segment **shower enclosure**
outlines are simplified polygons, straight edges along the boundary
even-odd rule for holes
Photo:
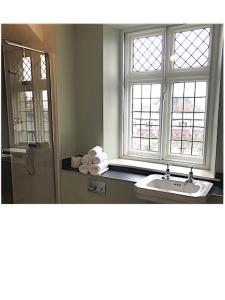
[[[50,85],[49,58],[47,53],[3,40],[3,67],[4,71],[2,81],[2,179],[2,203],[55,203],[54,159],[53,154],[53,140]]]

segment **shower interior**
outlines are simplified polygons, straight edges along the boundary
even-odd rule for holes
[[[53,142],[52,118],[50,82],[49,58],[47,53],[3,40],[3,58],[5,78],[2,81],[2,124],[2,163],[2,203],[55,203],[54,169]],[[11,179],[12,192],[7,186]],[[8,176],[11,172],[11,178]],[[10,201],[10,197],[14,198]]]

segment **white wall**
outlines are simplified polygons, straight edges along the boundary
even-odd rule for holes
[[[76,73],[75,69],[76,63],[76,53],[75,48],[77,43],[75,33],[75,25],[56,25],[56,45],[55,52],[56,60],[55,58],[56,67],[55,72],[57,105],[58,117],[58,122],[59,148],[60,158],[72,156],[78,148],[78,143],[77,139],[78,129],[77,123],[78,121],[77,106],[76,99],[77,99],[75,91]]]
[[[103,143],[104,149],[107,153],[110,159],[117,158],[119,157],[119,139],[120,117],[120,52],[120,37],[119,30],[105,24],[103,27]]]
[[[119,53],[119,30],[106,25],[76,25],[74,31],[75,43],[70,45],[73,47],[74,63],[74,79],[75,94],[76,108],[75,123],[76,139],[77,143],[75,147],[77,154],[84,154],[92,147],[96,145],[102,145],[110,158],[114,158],[118,157],[119,141]],[[71,57],[70,53],[68,52],[69,57]]]
[[[76,44],[73,50],[74,52],[75,62],[73,66],[75,73],[73,81],[76,91],[76,112],[77,122],[76,124],[78,132],[77,131],[76,149],[78,154],[84,154],[92,147],[96,145],[103,145],[103,105],[102,100],[103,96],[103,51],[102,47],[103,39],[103,29],[102,25],[96,25],[76,25],[75,27],[74,35],[76,38]]]

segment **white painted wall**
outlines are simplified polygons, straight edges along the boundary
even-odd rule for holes
[[[73,50],[75,61],[73,66],[75,73],[73,80],[73,84],[76,90],[76,111],[77,123],[76,121],[77,130],[76,149],[78,154],[84,154],[91,148],[96,145],[103,146],[103,105],[102,101],[103,93],[103,51],[102,47],[103,39],[103,29],[102,25],[96,25],[75,25],[74,35],[76,40],[75,48],[74,46]]]
[[[77,42],[75,32],[75,25],[56,25],[56,40],[55,55],[56,57],[55,62],[56,66],[55,71],[57,105],[58,117],[58,126],[59,148],[60,159],[66,157],[70,157],[78,151],[78,142],[77,138],[78,132],[78,118],[77,99],[75,86],[76,78],[76,52],[75,50]]]
[[[119,139],[120,117],[120,52],[120,37],[119,30],[105,24],[103,27],[103,143],[104,149],[110,158],[111,159],[119,157]]]

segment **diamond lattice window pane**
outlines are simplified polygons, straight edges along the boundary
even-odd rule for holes
[[[139,38],[135,38],[133,41],[133,48],[132,67],[132,71],[135,72],[139,72],[154,71],[161,70],[162,58],[162,35],[156,35],[152,36],[148,36]]]
[[[31,58],[29,57],[23,57],[22,59],[22,63],[19,63],[18,68],[18,77],[19,81],[31,81],[32,79],[31,62]]]
[[[209,55],[210,28],[202,28],[200,29],[180,32],[176,33],[174,41],[174,54],[170,57],[174,62],[174,69],[180,69],[200,67],[204,67],[208,65]]]
[[[44,80],[47,78],[46,65],[46,63],[45,54],[41,54],[40,57],[40,66],[41,70],[40,68],[41,74],[41,79]]]

